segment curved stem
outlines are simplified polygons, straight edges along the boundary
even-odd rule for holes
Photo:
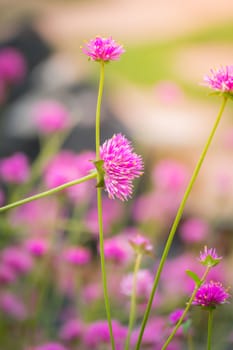
[[[181,202],[169,234],[162,256],[159,265],[154,281],[152,289],[150,296],[144,316],[142,323],[140,333],[138,339],[135,350],[139,350],[141,343],[144,331],[150,312],[152,305],[153,300],[160,278],[167,256],[170,250],[171,245],[179,223],[183,213],[184,208],[186,203],[195,181],[198,175],[210,145],[220,121],[227,102],[227,97],[223,95],[223,100],[216,119],[212,129],[203,150],[189,182]]]
[[[0,207],[0,212],[1,212],[17,207],[30,202],[38,199],[43,198],[61,191],[67,188],[75,185],[80,184],[87,181],[92,179],[97,178],[97,173],[95,172],[92,173],[79,179],[68,182],[64,184],[51,189],[32,196],[26,198],[12,203],[2,207]]]
[[[136,309],[136,303],[137,295],[136,291],[137,283],[137,278],[138,270],[139,270],[142,258],[142,254],[137,254],[135,262],[133,277],[133,285],[131,299],[130,310],[129,323],[127,336],[125,346],[125,350],[128,350],[129,348],[130,343],[130,339],[134,323],[135,319]]]
[[[182,323],[190,308],[198,290],[201,285],[205,280],[211,268],[212,267],[207,267],[201,279],[201,282],[196,285],[190,298],[186,305],[186,307],[183,312],[179,320],[175,326],[172,332],[164,344],[161,350],[165,350],[175,335],[178,329]]]
[[[100,253],[101,267],[102,281],[104,297],[105,306],[108,323],[109,330],[112,350],[115,350],[115,344],[113,334],[111,316],[109,297],[108,292],[107,281],[107,277],[105,264],[104,247],[103,221],[102,204],[102,189],[97,186],[97,205],[98,213],[99,235]],[[104,62],[102,61],[99,63],[101,64],[100,75],[99,88],[97,101],[96,112],[96,161],[100,160],[100,126],[101,104],[103,92],[104,80]],[[100,181],[100,175],[97,171],[97,185]]]
[[[209,309],[208,314],[208,329],[207,344],[207,350],[211,350],[211,343],[212,333],[213,317],[213,309]]]

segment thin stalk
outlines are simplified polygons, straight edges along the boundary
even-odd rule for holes
[[[216,119],[203,150],[189,182],[181,202],[169,234],[162,256],[159,265],[154,281],[152,289],[146,309],[144,315],[139,335],[135,350],[139,350],[141,343],[146,324],[148,320],[153,300],[160,278],[167,256],[170,250],[171,245],[179,223],[183,213],[185,205],[189,196],[204,160],[212,140],[215,134],[217,128],[219,124],[225,108],[227,100],[227,96],[223,96],[223,100]]]
[[[205,280],[211,268],[212,267],[207,267],[201,279],[201,282],[197,284],[196,285],[191,296],[186,305],[186,307],[183,312],[179,320],[175,326],[172,332],[164,344],[161,350],[165,350],[175,335],[178,329],[182,323],[190,308],[194,299],[199,288]]]
[[[130,311],[129,322],[128,331],[125,346],[125,350],[128,350],[129,348],[130,343],[130,339],[133,327],[135,321],[136,309],[136,303],[137,295],[136,291],[137,283],[137,278],[138,270],[139,270],[142,258],[142,254],[137,254],[134,267],[133,280],[133,285],[131,297]]]
[[[97,178],[97,173],[95,172],[92,173],[84,177],[80,178],[76,180],[71,181],[64,184],[51,189],[32,196],[26,198],[12,203],[2,207],[0,207],[0,212],[1,212],[17,207],[30,202],[38,199],[43,198],[61,191],[65,189],[74,185],[80,184],[87,181],[92,179]]]
[[[102,282],[104,297],[105,306],[108,324],[110,336],[112,350],[115,350],[115,344],[113,335],[111,315],[109,297],[108,293],[107,280],[104,251],[104,243],[103,224],[102,201],[102,189],[97,186],[97,205],[98,213],[99,235],[99,243],[101,267]],[[105,62],[101,61],[100,77],[98,94],[96,110],[96,161],[100,160],[100,126],[101,104],[103,92],[104,80],[104,63]],[[97,172],[97,185],[100,181],[100,176]]]
[[[211,345],[212,333],[213,317],[213,309],[210,308],[208,312],[208,328],[207,343],[207,350],[211,350]]]

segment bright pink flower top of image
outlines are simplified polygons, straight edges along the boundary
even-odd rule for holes
[[[21,52],[13,48],[5,48],[0,51],[0,80],[4,80],[3,81],[8,84],[11,83],[17,83],[21,81],[25,76],[27,68],[25,59]]]
[[[218,305],[226,303],[230,296],[230,295],[220,282],[218,282],[210,281],[210,282],[203,284],[198,290],[196,294],[195,298],[193,302],[194,305],[198,305],[204,307],[214,307]]]
[[[61,131],[67,129],[71,123],[69,114],[64,105],[57,101],[51,100],[47,100],[49,101],[44,101],[37,104],[34,111],[35,123],[41,133],[45,134],[49,134],[57,131]]]
[[[210,72],[212,74],[204,76],[204,85],[205,85],[214,90],[221,91],[219,92],[224,92],[233,93],[233,65],[222,67],[221,67],[217,69],[211,69]]]
[[[27,181],[29,177],[29,172],[30,172],[28,159],[25,154],[18,152],[6,158],[0,160],[0,175],[3,180],[10,183],[14,183],[18,184],[23,183]]]
[[[104,178],[106,191],[108,192],[109,198],[113,199],[117,198],[123,201],[131,197],[133,189],[132,181],[143,174],[143,163],[141,157],[134,152],[130,142],[121,134],[116,134],[110,139],[106,140],[100,148],[100,158],[104,161],[103,168],[105,173]]]
[[[93,61],[103,61],[105,62],[114,60],[118,60],[120,57],[125,51],[121,45],[114,41],[111,37],[107,38],[102,38],[97,36],[95,39],[91,39],[90,41],[86,43],[85,47],[82,48],[83,53],[90,57]]]

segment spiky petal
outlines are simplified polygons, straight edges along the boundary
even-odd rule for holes
[[[106,62],[114,60],[118,60],[120,57],[125,51],[121,45],[114,41],[111,37],[105,38],[103,38],[98,36],[94,39],[91,39],[90,41],[86,43],[85,47],[82,47],[82,49],[83,53],[90,57],[93,61],[102,61]]]
[[[201,250],[199,260],[204,266],[207,266],[212,267],[217,265],[222,259],[222,257],[218,255],[215,248],[210,248],[208,249],[205,245],[203,253]]]
[[[104,143],[100,148],[100,156],[103,161],[104,177],[105,187],[108,194],[111,199],[118,198],[123,201],[128,199],[132,195],[133,187],[132,181],[143,174],[143,162],[140,156],[133,152],[133,149],[130,142],[126,138],[126,137],[119,133],[114,135],[111,139],[105,141]]]

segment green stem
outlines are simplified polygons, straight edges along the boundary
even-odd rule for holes
[[[125,350],[128,350],[129,348],[130,343],[130,339],[134,323],[135,319],[136,309],[136,303],[137,295],[136,291],[137,283],[137,276],[138,272],[141,262],[142,258],[142,254],[137,254],[135,262],[133,277],[133,285],[131,299],[130,310],[129,323],[127,336],[125,346]]]
[[[196,179],[198,175],[210,145],[220,121],[227,101],[227,97],[223,95],[223,100],[216,119],[212,129],[203,150],[189,182],[181,202],[169,234],[162,256],[159,265],[154,281],[151,293],[143,319],[140,332],[136,346],[135,350],[139,350],[141,343],[146,324],[148,320],[153,300],[160,278],[167,256],[170,250],[171,245],[179,223],[182,216],[185,205],[193,186]]]
[[[100,254],[102,281],[103,289],[105,306],[108,323],[109,330],[110,334],[111,344],[112,350],[115,350],[115,344],[113,335],[111,315],[109,297],[108,292],[107,281],[107,277],[105,264],[104,247],[103,221],[102,204],[102,189],[97,186],[97,206],[98,212],[99,234]],[[101,104],[103,92],[104,80],[104,61],[99,62],[101,65],[100,76],[98,96],[97,100],[96,113],[96,161],[100,160],[100,126]],[[100,174],[97,171],[97,184],[100,182],[101,178]]]
[[[205,280],[211,268],[212,267],[207,267],[201,279],[200,283],[196,284],[196,285],[190,298],[186,305],[186,307],[183,312],[179,320],[174,328],[172,332],[164,344],[161,350],[165,350],[175,335],[178,329],[182,323],[190,308],[194,299],[199,288]]]
[[[97,178],[97,173],[95,172],[92,173],[79,179],[68,182],[64,184],[51,189],[32,196],[26,198],[12,203],[2,207],[0,207],[0,212],[1,212],[17,207],[30,202],[38,199],[43,198],[61,191],[65,189],[74,185],[80,184],[87,181],[92,179]]]
[[[211,343],[212,333],[213,317],[213,309],[209,309],[208,314],[208,329],[207,344],[207,350],[211,350]]]

